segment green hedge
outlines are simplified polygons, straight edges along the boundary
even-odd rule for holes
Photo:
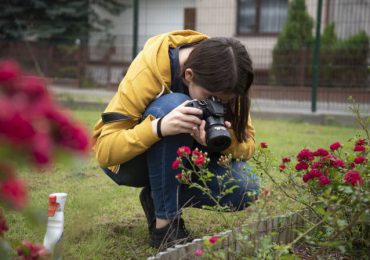
[[[288,20],[282,32],[279,36],[278,41],[273,51],[273,61],[270,76],[270,83],[275,85],[296,86],[310,86],[312,79],[312,52],[313,40],[312,36],[313,26],[312,20],[307,13],[304,1],[300,0],[293,0],[290,5],[288,13]],[[369,49],[369,36],[364,32],[360,32],[347,39],[338,39],[335,33],[335,28],[334,24],[330,24],[325,29],[321,37],[319,81],[319,86],[334,87],[365,87],[369,85],[369,73],[367,60]]]

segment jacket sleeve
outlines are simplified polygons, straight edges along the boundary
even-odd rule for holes
[[[251,116],[249,115],[248,123],[246,129],[247,139],[245,142],[239,143],[236,138],[235,134],[233,130],[229,130],[231,135],[232,141],[230,146],[225,150],[222,153],[226,155],[231,154],[233,158],[237,159],[238,158],[246,160],[250,159],[253,155],[255,150],[255,130],[252,123]]]
[[[107,167],[121,164],[131,159],[144,152],[153,144],[159,140],[158,136],[153,132],[151,122],[156,118],[150,115],[144,119],[142,117],[143,112],[147,106],[156,96],[161,91],[161,86],[158,82],[154,82],[152,77],[149,71],[142,71],[139,75],[133,78],[125,78],[121,83],[118,91],[109,104],[104,113],[119,113],[127,119],[104,124],[101,119],[95,127],[96,131],[94,134],[96,137],[94,148],[98,162],[103,167]]]

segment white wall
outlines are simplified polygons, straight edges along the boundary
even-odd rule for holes
[[[138,35],[139,33],[138,46],[140,51],[149,37],[169,31],[180,30],[184,28],[184,8],[195,7],[195,0],[139,0],[139,16]],[[90,59],[101,60],[108,48],[107,43],[115,46],[115,53],[112,57],[112,60],[120,62],[128,62],[132,59],[133,29],[133,8],[131,0],[126,0],[129,7],[118,16],[113,16],[101,9],[96,9],[101,16],[111,19],[114,25],[110,33],[115,36],[114,42],[106,42],[102,45],[98,45],[98,40],[105,36],[101,33],[90,33]],[[101,66],[89,66],[87,74],[96,81],[103,83],[107,77],[105,69]],[[122,68],[117,67],[112,69],[112,81],[119,81],[122,76]]]

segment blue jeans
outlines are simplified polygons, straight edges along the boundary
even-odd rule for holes
[[[189,188],[189,185],[180,184],[175,177],[179,172],[179,170],[173,170],[171,166],[177,155],[176,151],[181,146],[186,146],[193,148],[201,146],[188,134],[181,134],[173,136],[166,136],[156,143],[143,154],[132,160],[138,165],[147,165],[147,172],[151,189],[155,210],[156,218],[171,219],[180,214],[183,207],[195,207],[200,208],[204,205],[213,206],[216,204],[209,197],[200,190],[196,188]],[[233,160],[230,177],[225,178],[226,188],[236,185],[238,187],[234,189],[232,193],[225,196],[219,201],[221,205],[227,205],[232,210],[241,210],[248,206],[249,203],[255,199],[258,194],[259,187],[258,178],[251,171],[251,169],[245,161],[241,161]],[[144,113],[144,117],[150,114],[156,117],[161,117],[167,114],[186,100],[190,100],[189,96],[179,93],[172,93],[160,97],[152,102],[147,108]],[[208,186],[212,192],[212,196],[216,197],[220,192],[220,188],[217,180],[217,176],[226,174],[227,169],[217,164],[218,159],[221,154],[217,153],[209,153],[210,162],[208,166],[209,170],[215,174]],[[130,170],[124,174],[132,175],[135,173]],[[206,147],[200,147],[201,151],[205,151]],[[121,171],[125,168],[123,163]]]

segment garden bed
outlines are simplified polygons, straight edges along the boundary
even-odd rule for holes
[[[272,242],[278,244],[288,244],[294,241],[298,236],[298,230],[304,227],[306,221],[315,222],[315,216],[311,210],[302,210],[290,214],[267,219],[256,222],[246,225],[241,228],[227,231],[217,234],[216,236],[222,238],[222,243],[217,245],[219,250],[223,249],[226,252],[225,259],[235,259],[235,255],[242,252],[244,256],[248,255],[252,256],[255,250],[259,249],[261,236],[270,235]],[[194,259],[202,259],[199,257],[195,256],[195,250],[202,247],[204,242],[210,238],[208,237],[204,237],[200,239],[195,239],[190,243],[169,248],[165,251],[161,252],[154,256],[148,258],[148,260],[157,260]],[[252,246],[244,247],[238,236],[244,233],[246,230],[249,234],[249,238]]]

